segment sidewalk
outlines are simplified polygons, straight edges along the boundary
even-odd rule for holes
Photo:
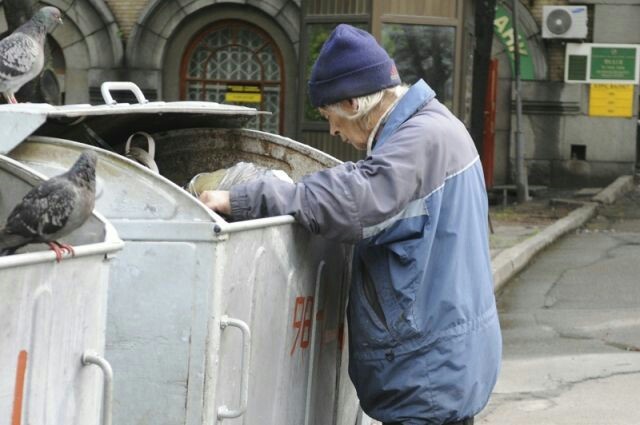
[[[633,176],[622,176],[605,188],[597,188],[569,190],[557,190],[551,189],[541,193],[529,202],[504,206],[500,202],[490,206],[489,217],[493,231],[490,235],[490,243],[495,292],[499,292],[503,285],[527,265],[530,260],[540,251],[566,233],[580,227],[595,215],[600,204],[612,204],[620,196],[633,188]]]
[[[640,306],[637,301],[640,297],[638,281],[640,269],[640,187],[636,183],[628,193],[619,192],[614,204],[598,204],[596,215],[578,229],[572,230],[535,257],[522,272],[510,280],[496,296],[503,340],[502,364],[500,374],[489,403],[476,418],[476,424],[497,425],[509,424],[530,425],[548,424],[565,425],[638,425],[637,389],[640,377]]]

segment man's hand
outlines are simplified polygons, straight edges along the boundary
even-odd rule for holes
[[[229,216],[231,212],[229,192],[227,191],[205,191],[199,195],[199,200],[209,208],[216,212],[221,213]]]

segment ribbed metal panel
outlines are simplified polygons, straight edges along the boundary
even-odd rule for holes
[[[369,0],[312,0],[305,2],[307,6],[306,16],[315,15],[319,15],[358,14],[366,14],[370,12],[369,8],[370,2]]]
[[[411,16],[427,16],[432,17],[457,18],[457,8],[458,2],[449,0],[395,0],[393,1],[381,1],[380,4],[382,14],[404,15]]]
[[[333,137],[326,132],[308,131],[303,131],[301,142],[327,153],[343,161],[357,161],[364,158],[364,153],[356,150],[349,145],[340,141],[339,138]]]

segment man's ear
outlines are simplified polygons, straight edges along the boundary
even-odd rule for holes
[[[357,100],[353,98],[352,98],[341,101],[341,105],[342,109],[351,113],[356,113],[358,110],[359,105],[358,104]]]

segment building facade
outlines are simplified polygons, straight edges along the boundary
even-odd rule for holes
[[[525,145],[525,157],[530,184],[554,186],[601,186],[624,174],[634,174],[638,158],[638,83],[615,84],[611,86],[588,83],[565,83],[567,49],[576,44],[587,46],[593,43],[612,47],[640,44],[640,0],[538,0],[519,2],[518,25],[522,54],[522,101],[523,115],[522,128]],[[510,18],[512,1],[498,2],[494,31],[493,56],[497,61],[497,91],[495,99],[495,135],[493,149],[493,181],[497,184],[514,182],[515,162],[514,136],[515,126],[515,111],[513,81],[513,33]],[[565,6],[571,10],[579,5],[586,5],[588,32],[583,39],[542,38],[544,24],[544,6]],[[598,100],[596,92],[604,90],[625,94],[613,94],[606,101],[610,103],[625,103],[624,107],[613,112],[599,111],[594,106]],[[635,68],[628,70],[637,77],[639,72],[637,58]]]
[[[40,0],[42,5],[54,5],[63,11],[65,23],[50,36],[51,64],[62,93],[60,103],[102,103],[100,84],[105,81],[123,80],[135,82],[149,100],[205,100],[245,105],[273,112],[250,124],[255,128],[284,135],[328,152],[342,159],[358,159],[360,154],[328,135],[328,126],[309,105],[306,96],[306,78],[322,44],[335,25],[344,21],[372,32],[395,59],[403,82],[412,83],[423,77],[435,90],[438,96],[468,127],[471,119],[475,2],[471,0],[229,0]],[[551,0],[520,0],[518,25],[522,52],[524,132],[530,183],[547,185],[598,184],[633,171],[636,162],[637,90],[633,85],[633,110],[628,117],[594,117],[589,112],[589,84],[569,84],[564,82],[565,41],[543,39],[541,33],[543,5],[587,4],[589,13],[589,36],[581,42],[640,44],[640,0],[587,1]],[[478,142],[490,184],[504,184],[512,182],[514,157],[513,43],[511,0],[498,0],[492,54],[494,59],[495,95],[487,98],[489,132]],[[0,33],[7,29],[3,6],[0,10]]]

